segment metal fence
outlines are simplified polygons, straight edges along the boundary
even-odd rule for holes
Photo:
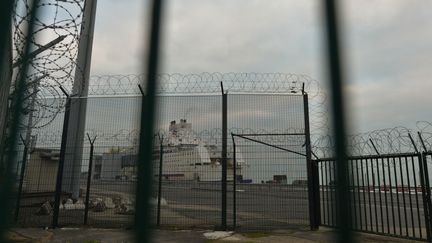
[[[430,217],[431,203],[429,179],[428,175],[431,170],[429,153],[405,153],[399,154],[360,156],[352,156],[348,158],[348,169],[347,173],[349,184],[349,205],[351,209],[351,214],[352,221],[350,226],[352,230],[373,233],[418,240],[431,240],[431,222]],[[335,175],[335,159],[320,159],[315,161],[319,165],[320,180],[321,224],[328,226],[336,226],[338,208],[335,188],[338,182]]]
[[[191,227],[210,228],[267,229],[303,225],[309,225],[307,204],[308,198],[306,157],[294,157],[289,153],[261,144],[238,141],[236,153],[233,141],[228,135],[233,132],[237,134],[299,133],[293,138],[279,140],[269,138],[262,140],[277,146],[293,147],[302,153],[306,154],[305,137],[304,94],[300,93],[224,93],[220,94],[169,94],[157,96],[158,108],[153,153],[153,193],[150,199],[152,224],[159,226]],[[134,224],[136,187],[138,159],[139,113],[142,95],[114,95],[116,96],[68,97],[70,103],[83,98],[87,104],[86,128],[83,147],[75,148],[67,147],[65,135],[70,137],[70,131],[60,129],[67,127],[68,107],[54,118],[48,117],[47,125],[31,131],[31,141],[26,141],[24,132],[20,152],[20,160],[16,167],[16,188],[18,192],[15,211],[17,224],[25,226],[58,226],[85,225],[108,227],[129,227]],[[68,154],[78,150],[82,151],[82,159],[68,161]],[[58,97],[52,102],[68,103]],[[269,198],[275,199],[269,204]]]
[[[321,216],[321,225],[336,226],[337,210],[335,188],[337,184],[333,159],[319,159],[313,163],[310,157],[315,153],[321,156],[329,153],[330,145],[319,146],[325,139],[308,140],[308,116],[315,114],[304,109],[308,107],[301,90],[273,92],[240,92],[240,87],[235,87],[230,94],[220,94],[194,86],[197,91],[187,94],[181,86],[166,85],[164,91],[174,88],[170,92],[156,96],[158,107],[153,154],[153,185],[150,216],[152,224],[159,226],[214,228],[235,228],[241,230],[263,230],[302,226],[318,227]],[[142,96],[136,84],[136,91],[126,88],[122,94],[108,95],[103,93],[89,97],[70,97],[70,103],[83,98],[88,105],[84,140],[81,159],[67,161],[67,154],[77,149],[64,150],[62,129],[68,110],[36,119],[44,126],[32,128],[30,134],[23,132],[19,161],[16,165],[16,188],[19,193],[16,202],[16,222],[22,226],[85,225],[108,227],[129,227],[134,224],[139,132],[139,113]],[[430,201],[426,196],[429,170],[418,165],[422,161],[430,161],[430,154],[393,153],[388,155],[364,156],[351,156],[349,160],[350,200],[353,230],[416,239],[427,240],[430,227]],[[368,134],[369,140],[359,136],[352,138],[355,154],[370,151],[401,150],[391,138],[379,139]],[[44,103],[55,107],[67,103],[65,98],[49,97]],[[368,146],[372,136],[378,147]],[[412,171],[421,169],[424,177]],[[400,134],[393,129],[387,134]],[[104,79],[110,89],[114,85]],[[58,177],[61,173],[61,184]]]
[[[234,149],[234,160],[236,165],[233,169],[232,197],[233,211],[233,224],[239,229],[264,229],[285,228],[309,225],[309,206],[310,200],[308,196],[308,177],[305,141],[305,133],[292,133],[290,134],[232,134]],[[253,182],[250,178],[254,178]]]

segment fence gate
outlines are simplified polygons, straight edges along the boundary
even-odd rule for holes
[[[275,228],[286,228],[292,226],[302,226],[310,224],[310,214],[308,205],[312,203],[308,193],[308,171],[305,141],[305,133],[293,133],[289,134],[232,134],[233,146],[233,162],[228,165],[232,170],[232,192],[230,200],[232,209],[232,223],[235,228],[241,230],[258,229],[263,230]]]

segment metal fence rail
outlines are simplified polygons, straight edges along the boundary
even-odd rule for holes
[[[356,231],[367,232],[411,239],[424,240],[431,240],[431,225],[429,212],[430,204],[430,192],[428,172],[429,170],[425,154],[417,153],[362,156],[353,156],[348,158],[348,170],[346,174],[349,179],[349,203],[352,214],[351,228]],[[319,167],[320,179],[321,211],[322,225],[331,226],[336,226],[337,208],[335,187],[338,183],[334,175],[334,159],[320,159],[316,161]]]

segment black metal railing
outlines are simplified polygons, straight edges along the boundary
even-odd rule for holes
[[[427,158],[428,154],[424,153],[405,153],[403,154],[377,155],[363,156],[352,156],[348,158],[348,170],[346,174],[349,179],[349,199],[347,203],[350,207],[352,214],[351,230],[419,240],[431,240],[431,225],[429,212],[431,202]],[[335,187],[338,183],[334,176],[334,159],[317,159],[320,176],[321,214],[321,225],[336,227],[337,204]]]

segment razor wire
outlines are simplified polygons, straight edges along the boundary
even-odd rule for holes
[[[102,146],[114,144],[113,146],[133,146],[138,144],[140,131],[136,129],[129,130],[125,129],[121,129],[117,131],[108,131],[94,130],[95,129],[85,131],[91,136],[97,136],[99,142]],[[228,134],[269,134],[259,139],[266,142],[279,143],[286,143],[287,141],[294,142],[300,140],[297,138],[293,138],[289,136],[273,136],[270,134],[281,134],[298,133],[303,132],[297,129],[276,129],[272,130],[244,128],[232,128],[228,129]],[[192,130],[189,136],[196,138],[198,142],[202,141],[208,144],[217,145],[221,143],[222,133],[222,129],[218,128],[212,128],[214,129]],[[61,141],[61,131],[47,131],[49,132],[38,133],[37,136],[38,145],[49,146],[58,146]],[[169,135],[168,130],[159,130],[155,132],[155,136],[160,136],[166,139]]]
[[[409,153],[420,151],[432,151],[432,123],[427,121],[417,121],[415,129],[400,126],[391,128],[379,129],[367,132],[355,134],[347,136],[347,150],[350,156],[374,155],[381,154],[386,154]],[[329,135],[311,135],[313,152],[321,158],[330,158],[334,156],[334,139]]]
[[[180,73],[168,74],[164,73],[157,75],[157,95],[163,96],[190,95],[188,96],[201,95],[221,95],[221,82],[225,91],[229,94],[302,94],[303,91],[308,93],[309,99],[309,108],[311,116],[311,129],[316,131],[320,130],[326,132],[328,129],[326,98],[326,94],[318,81],[304,74],[282,73],[221,73],[217,72],[213,73],[206,72],[195,74],[178,74]],[[138,85],[144,83],[145,74],[139,75],[114,75],[92,76],[89,83],[89,97],[108,96],[141,96],[145,90],[140,90]]]
[[[311,115],[310,124],[312,130],[317,131],[327,131],[327,116],[326,95],[318,82],[306,75],[301,74],[283,73],[210,73],[188,74],[167,74],[163,73],[157,75],[158,82],[157,93],[158,96],[188,96],[211,95],[221,95],[221,81],[225,92],[229,94],[270,94],[301,95],[303,91],[309,94],[309,110]],[[90,76],[88,96],[79,98],[100,98],[105,97],[112,98],[135,97],[141,97],[145,91],[143,87],[145,76],[144,74],[136,75],[114,75]],[[57,93],[53,96],[48,95],[39,99],[46,99],[40,102],[48,102],[57,113],[64,112],[64,107],[65,99],[55,96],[61,92],[56,88]],[[63,87],[68,90],[72,90],[72,83],[64,83]]]
[[[20,68],[25,59],[23,49],[26,39],[25,29],[29,23],[32,12],[37,8],[39,13],[34,22],[34,32],[32,33],[31,44],[32,48],[29,56],[29,71],[26,78],[25,105],[23,111],[25,115],[32,116],[32,124],[23,124],[24,127],[37,128],[45,126],[57,117],[64,107],[65,101],[62,97],[63,95],[58,88],[61,85],[70,86],[73,82],[75,69],[76,65],[75,61],[77,56],[84,2],[84,0],[64,0],[60,1],[50,0],[45,0],[35,1],[35,6],[30,6],[27,0],[15,0],[13,20],[13,40],[14,56],[13,60],[14,74],[14,78],[19,77]],[[11,93],[14,94],[13,87]],[[50,100],[45,98],[50,96]]]
[[[411,129],[401,126],[392,128],[380,129],[368,132],[351,135],[347,137],[347,147],[350,156],[374,155],[378,154],[386,154],[409,153],[415,152],[414,145],[420,151],[432,151],[432,122],[420,121],[417,124],[417,129]],[[304,146],[305,140],[304,136],[288,134],[299,134],[305,132],[298,129],[276,129],[270,130],[262,129],[240,128],[229,128],[228,134],[246,134],[265,135],[253,138],[274,145],[300,145]],[[139,130],[135,129],[130,130],[122,129],[123,130],[106,132],[106,131],[91,130],[87,131],[91,136],[98,136],[99,146],[125,147],[133,147],[137,145],[139,140]],[[320,158],[330,158],[334,156],[333,138],[329,135],[311,134],[311,145],[314,155]],[[219,128],[196,131],[192,130],[190,136],[195,137],[199,141],[209,145],[221,145],[222,130]],[[61,141],[61,131],[56,132],[46,132],[37,135],[38,144],[42,146],[48,146],[59,145]],[[165,130],[158,130],[154,134],[166,138],[170,134]],[[426,148],[423,147],[422,142],[418,133],[420,133]],[[409,137],[409,133],[413,139],[413,142]]]
[[[304,81],[304,89],[309,95],[311,138],[311,144],[313,153],[321,158],[333,156],[334,144],[333,138],[329,135],[325,94],[319,86],[318,82],[304,75],[285,74],[277,73],[269,74],[247,73],[203,73],[199,74],[158,74],[158,81],[159,85],[157,94],[161,96],[170,96],[183,95],[190,96],[206,94],[220,95],[221,89],[219,82],[223,82],[225,91],[232,94],[241,93],[252,94],[256,93],[263,94],[301,94]],[[366,155],[399,153],[415,151],[408,133],[412,136],[417,149],[424,149],[416,131],[421,133],[427,150],[432,149],[432,126],[430,122],[417,122],[417,129],[409,129],[405,127],[398,127],[382,129],[347,136],[347,145],[350,155]],[[143,95],[138,85],[143,83],[144,75],[106,75],[91,77],[88,97],[104,97],[121,98],[125,96],[139,97]],[[102,131],[89,131],[106,140],[108,144],[122,141],[126,144],[137,144],[139,131],[132,129],[124,129],[109,133]],[[215,144],[220,142],[221,132],[220,128],[211,130],[195,131],[193,135],[201,139],[205,138],[207,142]],[[231,128],[230,133],[242,134],[289,133],[297,132],[295,128],[282,130],[278,129],[269,131],[244,128]],[[278,141],[285,139],[292,139],[291,143],[297,140],[287,137],[269,137],[261,138],[271,142],[287,143],[289,141]],[[167,136],[167,132],[159,131],[162,135]]]
[[[304,83],[304,90],[308,91],[310,96],[314,97],[319,94],[321,90],[317,81],[306,75],[289,73],[234,73],[205,72],[201,73],[184,74],[176,73],[171,74],[163,73],[157,75],[157,94],[178,95],[207,94],[221,94],[221,81],[223,84],[224,90],[230,93],[287,93],[298,94],[302,92]],[[89,83],[89,96],[124,95],[142,95],[137,84],[144,84],[145,74],[130,74],[128,75],[111,75],[91,76]]]

